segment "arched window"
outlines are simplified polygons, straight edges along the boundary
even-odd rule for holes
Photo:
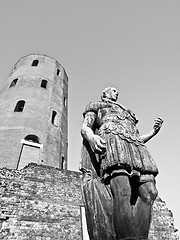
[[[47,80],[44,80],[44,78],[41,82],[41,87],[46,89],[47,87]]]
[[[27,135],[25,138],[21,140],[22,146],[19,157],[19,160],[17,165],[17,169],[21,169],[28,165],[31,162],[35,162],[33,163],[39,164],[40,163],[41,155],[41,150],[39,150],[43,148],[43,146],[40,142],[39,144],[39,137],[35,136],[37,135],[29,134],[31,135]]]
[[[35,135],[27,135],[24,139],[27,141],[36,143],[40,143],[39,139],[40,138]]]
[[[57,76],[61,75],[60,74],[60,69],[57,69]]]
[[[23,100],[19,100],[16,105],[14,111],[15,112],[22,112],[24,108],[25,104],[25,101]]]
[[[51,123],[56,126],[58,126],[57,112],[53,110],[52,113]]]
[[[65,160],[64,156],[62,156],[61,163],[61,169],[65,169]]]
[[[67,101],[65,96],[64,98],[64,102],[63,100],[64,107],[67,107]]]
[[[18,78],[15,79],[11,82],[10,87],[14,87],[16,84],[18,80]]]
[[[30,65],[33,66],[38,66],[39,60],[33,60],[32,64]]]

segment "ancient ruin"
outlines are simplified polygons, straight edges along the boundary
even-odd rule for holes
[[[68,77],[63,67],[56,60],[44,55],[32,54],[22,58],[18,61],[0,93],[0,145],[1,149],[0,156],[0,204],[1,208],[0,215],[0,239],[13,240],[27,240],[31,239],[36,240],[60,240],[91,240],[85,224],[88,220],[85,215],[85,207],[81,191],[81,185],[82,173],[67,170],[67,119],[68,97]],[[148,240],[174,240],[179,238],[174,227],[174,222],[172,213],[158,196],[153,204],[152,215],[152,219]],[[100,222],[97,222],[96,229]]]

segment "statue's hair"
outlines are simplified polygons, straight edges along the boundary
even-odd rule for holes
[[[107,97],[107,93],[112,89],[114,89],[114,87],[108,87],[104,89],[101,96],[101,100],[102,98],[106,98]]]

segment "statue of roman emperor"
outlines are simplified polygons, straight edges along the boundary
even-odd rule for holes
[[[83,192],[86,210],[87,222],[89,234],[91,240],[128,239],[148,239],[148,235],[151,221],[151,211],[153,203],[158,193],[155,184],[155,178],[158,173],[158,169],[145,144],[148,141],[158,133],[162,125],[163,121],[159,116],[155,121],[152,130],[147,134],[140,136],[137,126],[138,120],[133,112],[122,105],[116,102],[119,94],[116,88],[112,87],[108,87],[102,92],[101,100],[89,103],[86,108],[83,114],[84,118],[81,132],[83,139],[82,160],[80,169],[83,173],[84,177],[83,186]]]

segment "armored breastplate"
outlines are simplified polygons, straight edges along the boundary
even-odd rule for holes
[[[139,145],[139,144],[143,144],[139,134],[139,132],[136,126],[137,119],[135,117],[132,113],[127,110],[122,110],[119,106],[115,105],[112,106],[107,108],[100,109],[98,112],[98,117],[100,120],[101,126],[99,130],[100,135],[104,133],[109,134],[107,133],[111,133],[117,135],[118,135],[123,139],[125,139],[130,142],[133,142]]]

